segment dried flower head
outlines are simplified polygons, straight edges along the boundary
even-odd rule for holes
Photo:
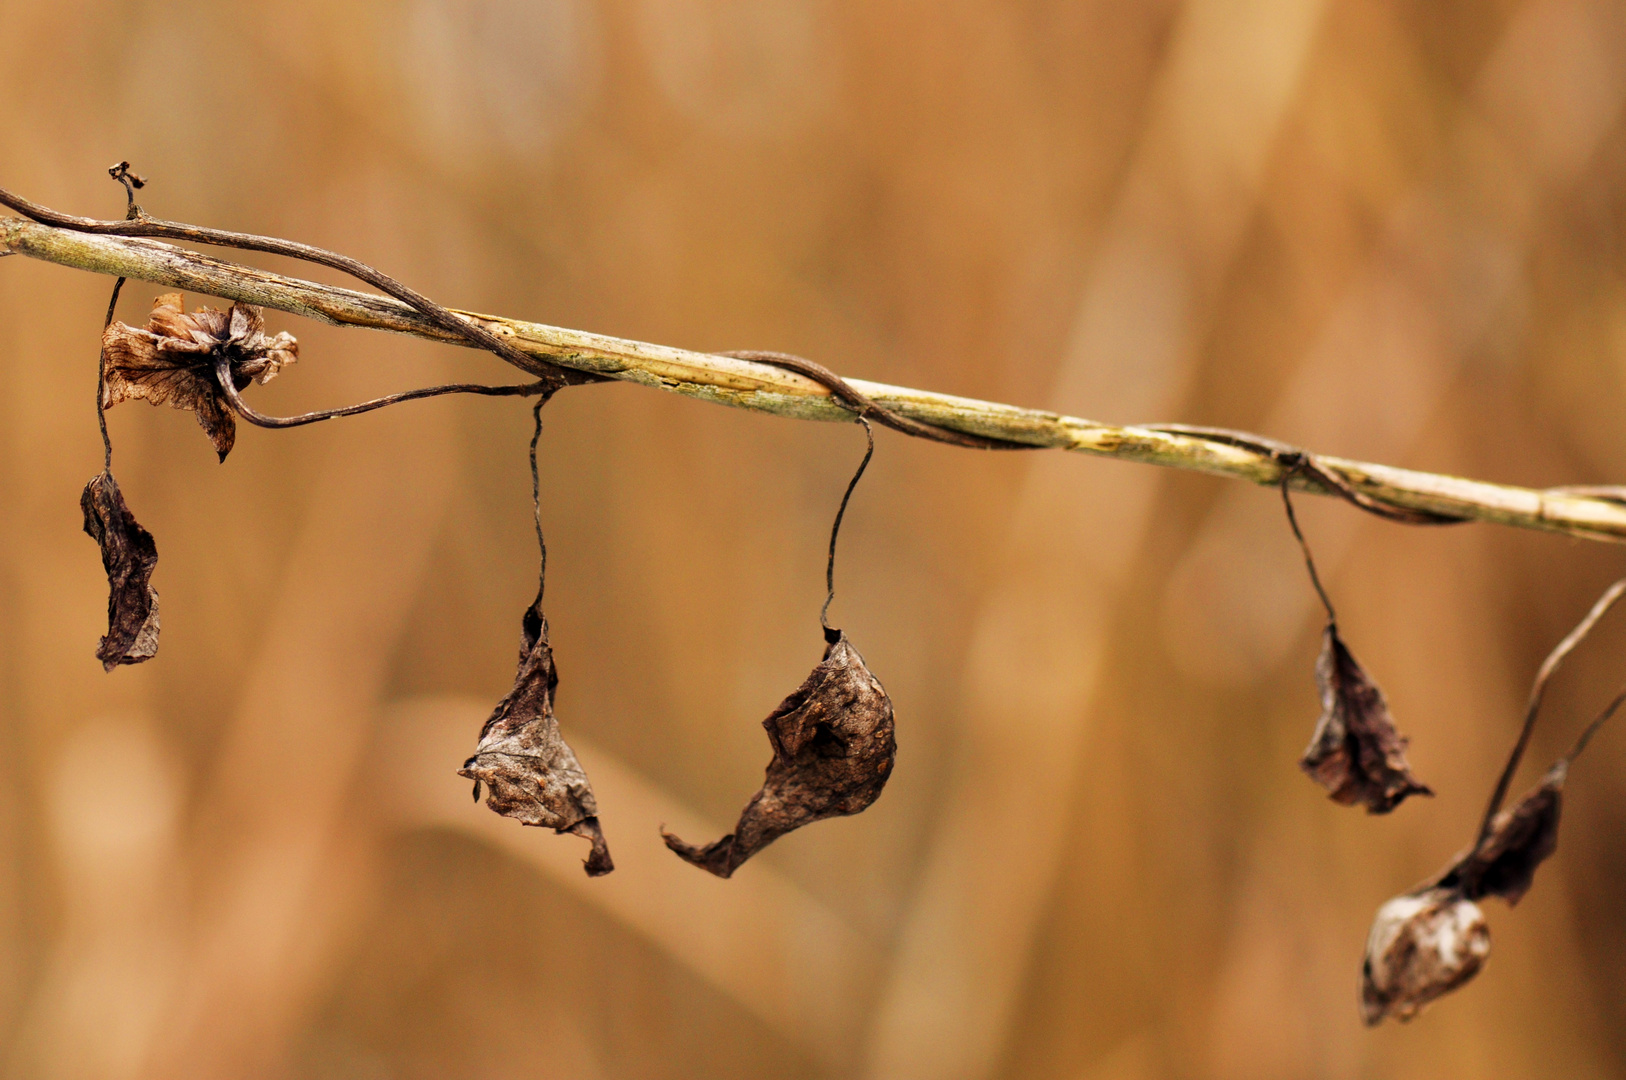
[[[514,685],[483,726],[475,754],[465,762],[458,775],[474,780],[474,798],[479,800],[482,782],[488,788],[487,805],[494,811],[529,825],[548,827],[588,839],[593,847],[584,866],[589,877],[607,874],[614,868],[597,816],[596,801],[589,782],[573,750],[563,741],[552,705],[558,681],[539,595],[524,617],[521,655]]]
[[[119,665],[140,663],[156,655],[160,630],[157,593],[149,583],[158,558],[154,537],[136,521],[111,473],[104,471],[88,482],[81,495],[84,531],[98,543],[109,584],[108,632],[100,641],[95,655],[109,672]]]
[[[1302,769],[1330,792],[1331,798],[1344,805],[1363,803],[1371,814],[1388,813],[1411,794],[1434,794],[1411,773],[1404,752],[1407,740],[1398,733],[1380,688],[1370,679],[1339,636],[1336,623],[1329,621],[1315,669],[1323,710],[1316,729],[1300,763]]]
[[[828,642],[824,657],[804,682],[763,721],[773,752],[763,786],[745,807],[734,832],[704,847],[696,847],[662,831],[667,846],[687,861],[725,879],[755,853],[792,830],[827,817],[860,813],[878,798],[892,770],[896,753],[892,703],[843,632],[826,630]]]
[[[1479,906],[1453,888],[1429,888],[1394,898],[1380,907],[1369,934],[1362,977],[1361,1006],[1365,1024],[1376,1025],[1388,1015],[1405,1022],[1418,1014],[1429,1002],[1467,982],[1478,972],[1490,950],[1490,932]]]
[[[235,420],[215,379],[215,359],[223,354],[229,361],[235,387],[239,390],[256,381],[263,384],[275,377],[284,365],[297,360],[297,341],[285,331],[272,337],[265,334],[261,308],[236,302],[228,313],[205,307],[187,315],[181,293],[167,293],[156,298],[147,328],[139,329],[114,321],[106,328],[103,338],[103,409],[134,397],[194,412],[223,462],[235,442]]]

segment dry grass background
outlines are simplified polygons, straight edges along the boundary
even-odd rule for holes
[[[624,385],[570,391],[549,407],[543,463],[562,723],[598,787],[618,874],[587,882],[579,841],[517,828],[472,805],[454,771],[508,680],[534,569],[524,458],[529,416],[513,401],[432,402],[280,435],[248,429],[223,467],[188,417],[131,404],[110,414],[122,486],[160,544],[165,643],[157,662],[103,677],[93,658],[105,587],[75,502],[100,453],[90,403],[104,280],[15,258],[0,271],[0,1060],[11,1077],[1011,1078],[1604,1077],[1626,1075],[1626,732],[1612,731],[1576,770],[1561,851],[1518,912],[1494,908],[1495,954],[1477,982],[1408,1027],[1359,1028],[1355,970],[1374,907],[1435,868],[1468,837],[1538,659],[1622,564],[1614,548],[1487,528],[1402,529],[1318,500],[1302,510],[1355,649],[1384,685],[1435,798],[1377,820],[1331,805],[1293,766],[1313,723],[1317,611],[1271,492],[1089,460],[955,451],[886,434],[847,521],[836,614],[895,697],[902,754],[891,787],[870,812],[787,837],[724,884],[659,849],[658,824],[698,837],[730,823],[768,757],[757,722],[816,660],[824,531],[862,442],[854,430],[745,415]],[[0,173],[6,186],[64,210],[114,216],[122,205],[104,167],[126,156],[153,179],[144,201],[160,215],[308,240],[362,257],[450,304],[692,347],[791,349],[855,375],[1120,420],[1237,425],[1334,453],[1542,486],[1626,479],[1626,122],[1626,6],[1606,0],[891,0],[478,0],[187,2],[1,1]],[[460,375],[501,376],[489,356],[272,318],[301,336],[304,359],[260,399],[285,412]],[[1551,757],[1625,670],[1619,626],[1597,637],[1557,690],[1535,757]],[[132,286],[121,310],[133,322],[156,290]]]

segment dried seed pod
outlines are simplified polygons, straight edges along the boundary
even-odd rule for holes
[[[154,537],[136,521],[111,473],[104,470],[85,485],[81,498],[84,531],[98,543],[109,584],[108,632],[100,641],[95,654],[108,673],[121,664],[138,664],[153,657],[157,652],[160,627],[157,594],[149,582],[158,559]]]
[[[205,307],[187,315],[181,293],[170,293],[157,297],[146,329],[137,329],[115,321],[106,327],[103,338],[103,409],[134,397],[194,412],[223,462],[235,442],[235,420],[215,378],[215,357],[227,356],[235,387],[240,389],[252,382],[266,383],[276,376],[284,365],[297,359],[297,343],[291,334],[265,335],[262,309],[237,302],[228,313]]]
[[[763,786],[744,808],[734,832],[704,847],[693,846],[666,832],[661,833],[668,847],[689,862],[725,879],[755,853],[792,830],[827,817],[857,814],[877,799],[893,769],[896,751],[892,702],[843,632],[826,629],[827,647],[823,658],[800,687],[788,697],[763,721],[773,752]]]
[[[1403,1022],[1412,1018],[1428,1003],[1469,981],[1480,969],[1490,950],[1490,932],[1480,907],[1454,888],[1428,888],[1389,900],[1379,910],[1370,931],[1362,973],[1361,1008],[1364,1022],[1371,1027],[1390,1015]]]
[[[1323,710],[1310,743],[1299,763],[1302,769],[1330,792],[1331,799],[1344,805],[1363,803],[1371,814],[1387,813],[1412,794],[1433,795],[1411,772],[1404,753],[1407,740],[1398,733],[1381,690],[1374,684],[1342,641],[1335,622],[1329,621],[1315,669]]]
[[[571,748],[563,741],[552,706],[558,681],[539,596],[524,616],[522,646],[514,687],[484,724],[475,754],[466,761],[458,774],[474,781],[474,798],[479,801],[482,783],[488,788],[487,806],[526,825],[543,826],[589,839],[593,847],[584,867],[589,876],[601,876],[615,869],[597,817],[596,801],[585,773]]]

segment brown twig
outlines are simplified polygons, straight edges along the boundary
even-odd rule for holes
[[[497,385],[454,383],[400,392],[348,406],[305,413],[287,417],[270,416],[256,411],[242,397],[231,375],[231,358],[221,353],[214,360],[216,381],[234,411],[245,420],[260,427],[278,429],[297,427],[330,419],[360,414],[407,401],[459,393],[493,396],[530,396],[547,392],[556,387],[546,381],[514,385]]]
[[[905,434],[968,448],[1006,450],[1029,450],[1038,448],[1031,444],[971,434],[913,419],[880,404],[854,387],[829,369],[805,358],[781,352],[752,350],[730,350],[715,355],[766,363],[803,375],[829,390],[833,396],[862,418],[870,415],[884,425]]]

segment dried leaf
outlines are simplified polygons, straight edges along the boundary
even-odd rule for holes
[[[1391,899],[1379,909],[1369,935],[1362,975],[1361,1004],[1363,1019],[1370,1027],[1390,1015],[1401,1021],[1412,1019],[1429,1002],[1466,983],[1478,972],[1490,950],[1490,934],[1482,910],[1456,888],[1427,888]]]
[[[1329,791],[1333,800],[1345,805],[1363,803],[1371,814],[1388,813],[1411,794],[1434,794],[1411,774],[1404,752],[1407,740],[1398,733],[1381,690],[1371,681],[1340,638],[1335,623],[1328,622],[1315,670],[1323,711],[1311,741],[1300,762],[1301,768]]]
[[[260,308],[235,303],[228,313],[205,307],[187,315],[181,293],[158,296],[146,330],[115,322],[108,325],[103,338],[103,409],[135,397],[194,412],[223,462],[235,442],[235,419],[216,382],[214,364],[217,354],[229,356],[234,384],[238,390],[255,381],[266,383],[297,358],[297,341],[288,333],[267,337]]]
[[[1438,880],[1438,885],[1457,888],[1465,895],[1476,900],[1492,894],[1515,906],[1531,886],[1535,869],[1555,852],[1562,805],[1562,790],[1569,762],[1561,760],[1548,771],[1541,784],[1495,817],[1487,837],[1474,849],[1459,858]]]
[[[792,830],[826,817],[857,814],[877,800],[893,768],[896,751],[891,701],[843,632],[827,630],[828,643],[823,659],[799,688],[788,697],[762,722],[774,751],[763,786],[744,809],[734,832],[701,849],[662,831],[667,846],[685,860],[726,879],[753,854]]]
[[[109,584],[108,632],[100,641],[95,654],[109,672],[119,665],[140,663],[156,655],[160,630],[157,594],[149,582],[158,559],[154,537],[134,519],[111,472],[104,471],[85,485],[81,498],[85,532],[98,543]]]
[[[487,806],[526,825],[548,827],[587,838],[593,846],[584,866],[589,877],[607,874],[614,868],[597,816],[596,802],[589,782],[573,751],[563,740],[552,708],[558,680],[539,597],[524,616],[522,649],[513,689],[498,705],[482,729],[476,753],[465,762],[458,775],[474,780],[474,797],[478,801],[483,783],[488,789]]]

